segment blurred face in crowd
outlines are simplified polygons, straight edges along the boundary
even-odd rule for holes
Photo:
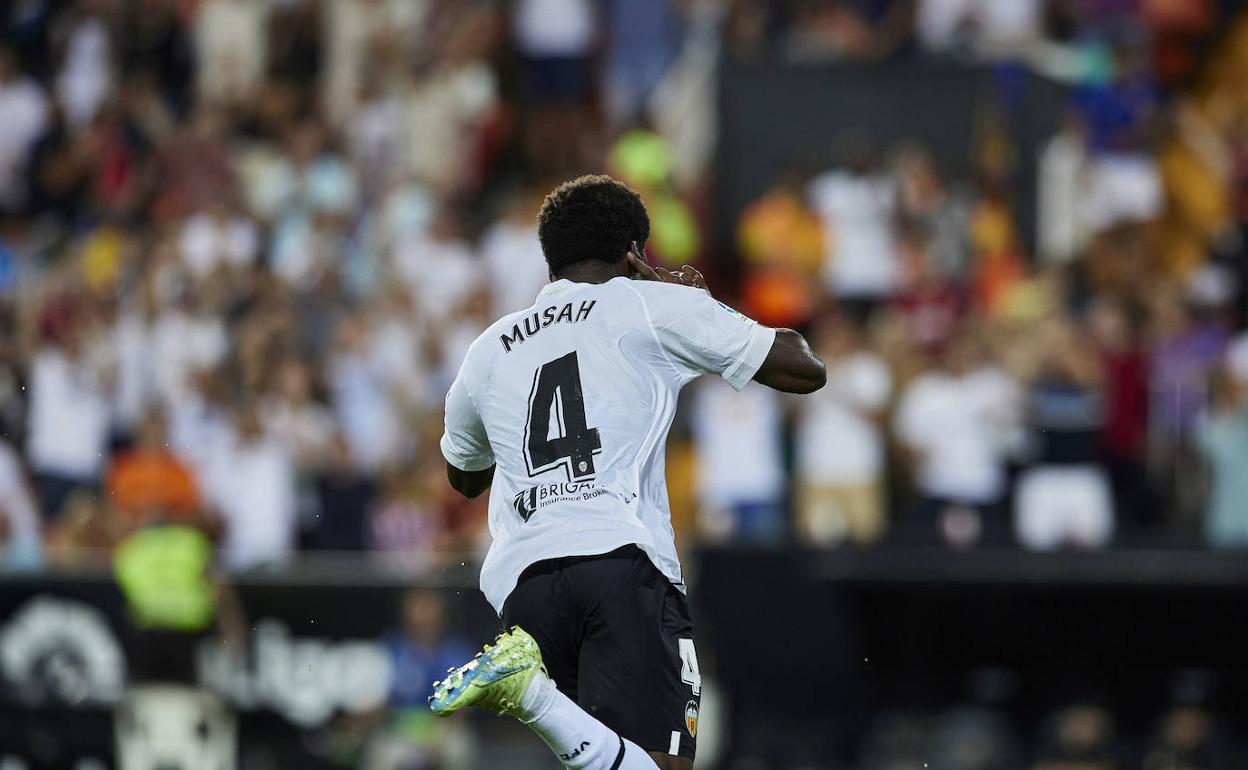
[[[159,412],[152,412],[145,416],[141,426],[138,441],[139,448],[146,452],[155,452],[162,451],[166,446],[166,427],[164,417]]]
[[[851,320],[843,318],[831,318],[819,325],[815,345],[824,359],[834,359],[849,354],[857,347],[860,337],[860,332]]]
[[[919,148],[908,148],[896,155],[895,170],[898,180],[898,189],[903,208],[909,211],[924,211],[932,201],[932,198],[940,192],[941,180],[928,154]]]
[[[64,328],[59,330],[54,339],[61,347],[64,353],[72,359],[77,359],[84,351],[83,340],[85,333],[82,319],[75,317],[65,322]]]
[[[320,129],[315,123],[308,121],[301,125],[292,132],[289,142],[289,152],[292,160],[297,166],[309,163],[316,158],[321,149],[322,137]]]
[[[1212,373],[1209,384],[1210,398],[1211,405],[1215,411],[1225,413],[1233,412],[1248,402],[1248,384],[1240,383],[1224,368],[1220,368]]]
[[[355,468],[350,446],[345,435],[339,431],[334,437],[329,446],[329,462],[328,469],[340,477],[348,477],[352,475]]]
[[[347,317],[342,320],[338,327],[336,337],[337,347],[343,351],[351,351],[360,349],[364,345],[367,331],[362,320],[356,317]]]
[[[1058,732],[1058,739],[1063,748],[1073,752],[1085,752],[1104,745],[1110,739],[1111,727],[1109,718],[1104,710],[1095,706],[1081,705],[1069,708],[1059,717]]]
[[[1097,300],[1091,308],[1089,316],[1089,326],[1094,340],[1104,349],[1117,350],[1130,345],[1131,331],[1125,309],[1119,302],[1106,298]]]
[[[959,376],[973,371],[981,358],[981,346],[973,331],[966,329],[962,329],[951,339],[945,349],[940,361],[949,373]]]
[[[911,287],[920,286],[928,282],[934,275],[931,266],[930,246],[929,239],[923,234],[915,232],[907,234],[898,244],[898,251],[904,267],[906,281]]]
[[[0,45],[0,83],[7,83],[14,79],[17,72],[16,67],[16,63],[13,51],[6,47]]]
[[[221,141],[225,133],[225,117],[220,110],[212,107],[205,106],[199,108],[194,117],[193,126],[194,132],[201,141],[217,143]]]
[[[262,438],[264,433],[263,424],[260,418],[258,410],[255,405],[250,403],[240,408],[237,419],[237,428],[240,439],[248,443],[257,442]]]
[[[407,634],[415,640],[426,643],[434,643],[442,637],[445,621],[445,610],[443,600],[435,591],[418,589],[409,592],[404,599],[403,610],[403,625]]]
[[[1195,707],[1180,707],[1168,714],[1164,721],[1162,728],[1163,738],[1168,745],[1176,748],[1190,750],[1197,748],[1208,739],[1209,729],[1209,715],[1202,709]]]
[[[1054,312],[1043,318],[1033,329],[1034,338],[1044,354],[1055,354],[1078,342],[1075,325],[1067,318],[1059,312]]]
[[[284,363],[280,371],[278,385],[281,397],[288,401],[298,403],[308,399],[311,391],[309,372],[307,366],[300,361],[293,359]]]
[[[1188,328],[1191,322],[1191,317],[1188,309],[1176,292],[1171,291],[1159,292],[1154,299],[1151,309],[1151,316],[1156,334],[1163,341],[1179,335]]]

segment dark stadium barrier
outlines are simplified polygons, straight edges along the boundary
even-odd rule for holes
[[[876,714],[901,711],[929,712],[982,697],[988,681],[997,707],[1027,725],[1074,699],[1096,697],[1114,709],[1126,731],[1145,732],[1174,698],[1201,698],[1248,735],[1248,682],[1241,663],[1248,644],[1248,561],[1238,553],[1138,552],[1030,554],[1013,551],[882,550],[821,552],[794,550],[714,549],[688,560],[703,673],[717,682],[729,705],[731,736],[741,745],[776,740],[796,729],[820,736],[812,752],[849,754]],[[382,699],[390,683],[377,640],[396,623],[398,601],[409,582],[357,566],[347,572],[301,569],[241,578],[237,587],[251,631],[243,661],[201,654],[199,678],[239,710],[243,740],[299,753],[302,734],[320,729],[334,717]],[[0,754],[61,757],[31,768],[71,768],[65,757],[111,755],[111,709],[123,692],[133,646],[121,595],[106,576],[0,576]],[[498,623],[473,583],[472,566],[426,581],[446,596],[450,628],[474,640],[486,638]]]

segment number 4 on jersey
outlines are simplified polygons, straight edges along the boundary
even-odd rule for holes
[[[590,478],[595,472],[593,455],[601,450],[601,443],[598,428],[587,428],[584,400],[577,355],[575,351],[538,367],[529,400],[525,432],[524,453],[530,478],[562,465],[567,470],[570,481]],[[551,437],[552,409],[559,433]]]

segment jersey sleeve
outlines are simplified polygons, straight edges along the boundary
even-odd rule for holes
[[[463,471],[475,471],[484,470],[495,464],[495,459],[479,412],[470,394],[465,363],[448,392],[445,403],[445,429],[439,445],[447,462]]]
[[[775,330],[762,325],[714,299],[705,291],[683,287],[665,287],[666,291],[647,302],[657,337],[667,356],[686,380],[705,373],[721,375],[735,390],[741,390],[754,376],[769,354],[775,338]]]

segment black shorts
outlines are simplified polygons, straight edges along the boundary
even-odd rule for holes
[[[537,640],[550,675],[560,690],[610,728],[646,750],[694,759],[701,689],[693,643],[693,624],[685,598],[636,546],[628,546],[603,555],[545,560],[527,568],[503,607],[503,619],[507,626],[519,625]]]

